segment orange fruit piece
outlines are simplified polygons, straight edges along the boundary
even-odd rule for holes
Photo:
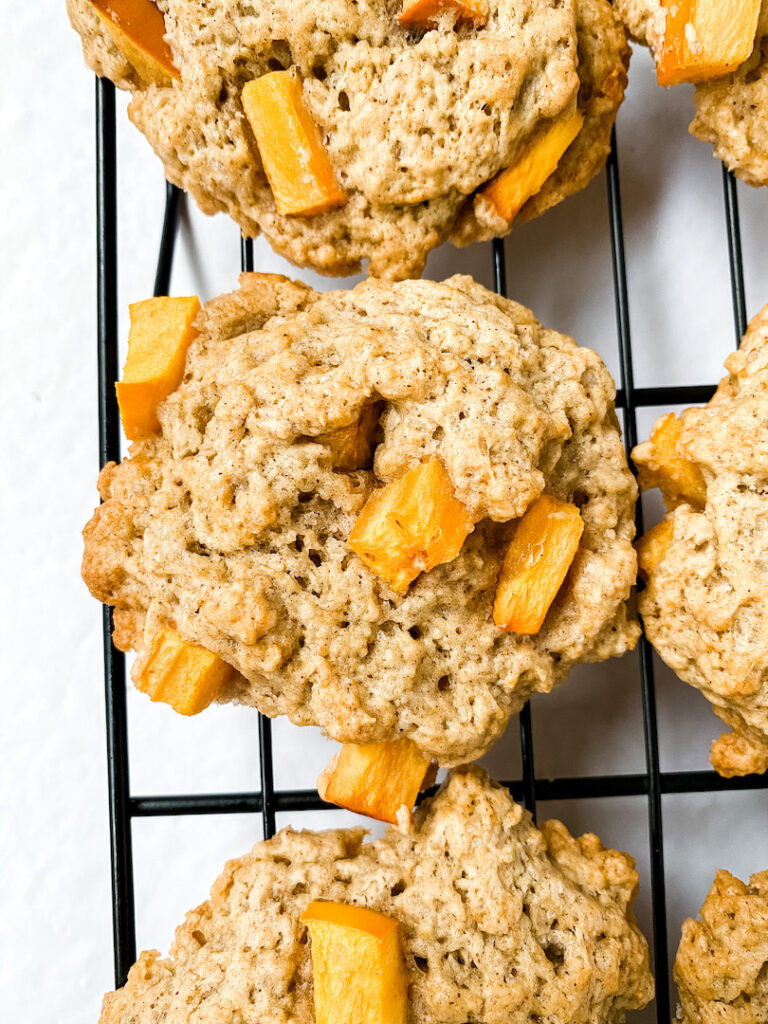
[[[560,159],[579,133],[583,124],[583,115],[577,110],[571,117],[556,122],[544,132],[523,146],[515,161],[501,171],[481,188],[478,194],[490,200],[499,215],[505,220],[511,223],[526,201],[539,192],[546,181],[556,169]]]
[[[680,422],[674,413],[670,412],[657,420],[651,432],[649,441],[638,446],[631,455],[638,468],[638,481],[642,491],[656,487],[661,489],[667,507],[671,508],[685,501],[698,509],[703,508],[706,502],[706,484],[699,468],[694,462],[677,454],[680,432]]]
[[[519,521],[502,563],[493,609],[493,618],[497,626],[511,632],[529,635],[538,633],[577,552],[584,525],[578,507],[547,495],[541,495],[529,507]]]
[[[301,80],[293,71],[283,70],[268,73],[247,83],[241,93],[243,107],[257,142],[264,169],[270,184],[278,212],[282,215],[310,215],[324,212],[345,203],[345,196],[338,185],[329,159],[316,126],[303,100]]]
[[[167,703],[182,715],[195,715],[208,707],[233,671],[232,667],[202,646],[185,640],[175,629],[163,628],[153,637],[150,648],[142,666],[137,685],[138,689],[149,695],[152,700]]]
[[[322,901],[313,901],[299,919],[308,926],[310,935],[316,1024],[406,1024],[408,1018],[407,989],[399,938],[399,922],[385,915],[358,906]]]
[[[660,52],[656,53],[657,79],[660,85],[669,86],[683,82],[698,82],[728,74],[749,58],[753,50],[762,0],[661,0],[666,12],[664,40]]]
[[[173,79],[180,79],[180,74],[174,63],[171,50],[165,39],[166,28],[163,14],[152,0],[90,0],[97,13],[119,49],[145,82],[169,86]]]
[[[395,592],[403,594],[419,574],[456,557],[473,526],[463,506],[455,497],[450,478],[439,459],[431,458],[406,472],[401,478],[374,492],[360,512],[349,536],[348,544],[369,568],[388,583]]]
[[[375,433],[382,407],[381,403],[376,402],[365,406],[358,420],[351,424],[318,436],[314,439],[330,448],[334,469],[350,472],[370,464],[373,449]]]
[[[651,573],[662,558],[673,538],[674,529],[671,520],[664,519],[645,532],[635,543],[638,561],[638,570],[640,577],[647,581]]]
[[[431,28],[445,11],[455,11],[457,15],[457,24],[470,22],[476,27],[481,27],[486,23],[488,15],[487,4],[482,0],[413,0],[406,2],[398,17],[399,23],[407,28]]]
[[[367,816],[392,823],[397,823],[397,811],[403,806],[412,809],[430,768],[430,761],[422,755],[413,742],[407,739],[362,745],[345,744],[318,779],[317,788],[323,800]]]
[[[131,324],[128,342],[128,354],[121,381],[116,384],[117,399],[126,438],[133,440],[159,431],[160,425],[157,416],[157,406],[181,383],[188,349],[197,332],[192,324],[201,308],[197,296],[176,298],[158,297],[131,304],[129,308]]]

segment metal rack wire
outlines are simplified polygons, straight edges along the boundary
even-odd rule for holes
[[[132,819],[141,817],[243,813],[260,813],[265,838],[275,833],[275,813],[327,808],[315,790],[274,790],[271,726],[268,718],[258,715],[260,751],[260,791],[215,794],[136,796],[130,790],[127,721],[125,659],[112,645],[112,611],[103,608],[103,640],[112,882],[114,970],[116,986],[122,986],[136,957],[132,835]],[[651,650],[644,637],[637,648],[641,678],[646,771],[640,773],[542,779],[535,775],[531,710],[528,704],[520,714],[522,777],[503,782],[535,815],[537,801],[629,796],[646,796],[648,809],[655,974],[657,981],[656,1011],[659,1024],[667,1024],[671,1018],[665,909],[662,797],[667,794],[768,789],[768,775],[725,780],[712,771],[661,772],[660,768],[656,702]],[[99,464],[120,459],[120,421],[113,383],[118,378],[117,211],[115,91],[111,81],[96,78],[98,354]],[[636,443],[638,408],[702,402],[711,397],[715,386],[650,387],[638,388],[634,385],[618,162],[615,137],[607,165],[607,186],[620,374],[617,407],[624,409],[624,433],[628,450]],[[723,167],[723,188],[736,344],[747,327],[736,182]],[[154,294],[168,294],[179,214],[179,192],[168,184]],[[492,242],[494,286],[499,293],[507,293],[503,241]],[[253,242],[242,240],[241,265],[245,271],[253,268]],[[638,502],[638,527],[642,530],[642,511]]]

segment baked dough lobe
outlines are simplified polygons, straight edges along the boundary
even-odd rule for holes
[[[644,1006],[654,995],[646,942],[635,923],[631,908],[639,882],[633,859],[625,854],[605,849],[594,834],[575,839],[559,821],[546,822],[539,831],[520,807],[479,769],[467,768],[455,772],[435,797],[422,804],[408,833],[391,827],[382,839],[364,843],[363,829],[310,833],[285,829],[228,866],[214,885],[210,899],[187,915],[165,960],[156,951],[142,953],[123,989],[106,995],[100,1024],[198,1024],[237,1020],[243,1024],[311,1024],[313,1017],[310,949],[299,916],[314,898],[354,904],[391,916],[400,923],[411,1024],[527,1024],[537,1018],[556,1024],[612,1024],[623,1020],[625,1011]]]
[[[674,967],[674,975],[679,989],[680,1003],[677,1019],[682,1024],[764,1024],[768,1019],[768,871],[753,875],[747,885],[725,870],[720,870],[702,907],[699,920],[688,919],[683,923],[682,936]]]
[[[366,281],[350,291],[320,293],[276,276],[243,275],[240,290],[208,302],[199,317],[182,384],[157,410],[163,432],[134,445],[121,465],[106,466],[99,481],[103,503],[85,530],[84,578],[95,596],[116,607],[116,642],[140,651],[135,678],[156,629],[167,626],[218,655],[238,670],[220,696],[253,705],[269,715],[285,714],[298,724],[319,725],[340,742],[364,743],[410,737],[424,753],[446,765],[472,760],[488,749],[532,692],[549,691],[576,663],[616,656],[634,645],[639,631],[626,606],[636,575],[633,514],[636,487],[625,458],[613,406],[615,387],[598,355],[538,323],[530,311],[460,276],[443,283]],[[373,489],[432,457],[440,459],[474,527],[457,557],[421,574],[402,595],[368,569],[347,544],[354,520]],[[579,506],[585,529],[577,555],[539,633],[517,636],[494,626],[492,607],[501,560],[516,518],[543,492]],[[327,435],[356,422],[373,403],[381,410],[372,467],[346,472],[337,469]]]
[[[712,702],[715,713],[734,730],[714,742],[710,759],[720,775],[741,775],[768,770],[768,444],[768,305],[752,321],[738,351],[728,357],[725,364],[729,372],[706,407],[688,409],[680,416],[679,454],[695,462],[706,481],[706,504],[701,511],[684,502],[666,515],[673,528],[672,539],[651,570],[646,588],[639,595],[638,604],[647,636],[662,658],[683,680],[698,688]],[[633,458],[641,465],[651,454],[648,441],[634,449]]]
[[[181,81],[166,86],[145,82],[124,58],[88,0],[66,0],[70,18],[81,37],[87,65],[133,94],[128,114],[162,159],[168,179],[191,193],[205,212],[228,211],[246,235],[264,234],[276,250],[297,264],[331,274],[355,273],[366,258],[370,275],[395,279],[419,276],[430,250],[450,236],[461,244],[509,231],[509,223],[491,224],[474,210],[473,193],[514,159],[519,150],[542,128],[581,110],[585,126],[548,183],[521,211],[522,220],[535,215],[586,184],[601,169],[608,152],[612,125],[623,96],[629,52],[623,27],[606,0],[492,0],[486,25],[458,24],[449,7],[431,31],[409,31],[396,20],[400,5],[394,0],[305,0],[299,6],[291,0],[206,0],[159,0]],[[303,101],[316,125],[346,202],[335,210],[312,216],[279,215],[240,96],[245,83],[279,68],[293,68],[301,78]]]

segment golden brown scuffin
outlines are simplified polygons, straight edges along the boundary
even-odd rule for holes
[[[100,1024],[205,1024],[236,1020],[243,1024],[310,1024],[313,1020],[310,951],[299,916],[314,898],[359,905],[394,917],[400,924],[411,1024],[528,1024],[537,1018],[556,1024],[619,1024],[626,1011],[644,1006],[654,996],[646,943],[631,912],[639,881],[632,857],[604,847],[594,834],[575,839],[559,821],[549,821],[537,829],[528,814],[478,768],[464,768],[455,772],[436,796],[419,807],[411,832],[390,828],[382,839],[364,843],[362,829],[310,833],[285,829],[238,860],[231,860],[213,887],[210,899],[186,916],[166,959],[154,951],[143,953],[131,971],[126,988],[106,995]]]
[[[611,128],[624,93],[629,52],[623,27],[606,0],[489,0],[485,26],[455,25],[450,10],[431,31],[406,31],[396,20],[400,5],[392,0],[303,0],[257,0],[251,4],[233,0],[159,0],[180,80],[146,83],[125,59],[88,0],[66,0],[71,20],[82,39],[85,58],[91,68],[133,93],[128,113],[162,159],[168,179],[191,193],[205,212],[228,211],[248,236],[263,233],[277,251],[299,265],[338,275],[355,272],[366,259],[370,275],[396,279],[419,276],[430,250],[450,237],[459,244],[508,232],[510,226],[473,199],[476,190],[513,161],[522,147],[553,123],[571,117],[578,106],[585,119],[582,131],[544,188],[520,211],[520,220],[534,216],[586,184],[602,167],[609,149]],[[239,96],[245,83],[277,68],[294,69],[302,81],[303,98],[315,123],[347,202],[332,211],[311,217],[279,215]]]
[[[666,514],[673,527],[672,538],[637,599],[646,635],[664,660],[682,679],[699,689],[712,704],[715,712],[732,730],[714,742],[710,756],[715,769],[723,775],[741,775],[768,770],[768,305],[752,321],[738,351],[728,357],[725,364],[729,372],[706,407],[688,409],[681,415],[678,454],[698,467],[706,486],[703,508],[684,500]],[[654,461],[653,445],[646,441],[632,453],[641,472]]]
[[[700,920],[689,919],[684,922],[673,973],[681,996],[677,1020],[683,1024],[764,1024],[768,1019],[768,870],[753,875],[747,885],[727,871],[720,870],[701,909]]]
[[[633,516],[636,488],[625,457],[614,409],[615,386],[597,354],[539,323],[530,311],[460,276],[442,283],[366,281],[350,291],[321,293],[279,277],[244,275],[240,290],[207,302],[197,322],[201,332],[189,349],[183,383],[158,409],[162,432],[134,445],[120,466],[107,465],[99,479],[103,501],[85,530],[84,578],[95,596],[115,607],[116,643],[139,650],[138,673],[156,631],[166,625],[218,655],[237,670],[219,696],[321,727],[338,741],[363,743],[410,737],[423,752],[447,765],[471,760],[486,751],[532,692],[548,692],[575,664],[615,656],[634,646],[640,630],[627,607],[636,572]],[[441,461],[473,527],[457,557],[421,574],[403,595],[394,591],[359,559],[347,542],[357,515],[373,489],[430,457]],[[542,492],[578,506],[585,526],[578,552],[540,631],[530,636],[512,634],[493,624],[492,609],[503,554],[517,519]],[[339,470],[328,435],[359,420],[373,404],[378,422],[374,457],[357,470]]]
[[[691,134],[712,144],[716,156],[743,181],[754,186],[768,185],[768,0],[763,0],[753,50],[749,58],[731,73],[698,83],[695,87],[695,116],[690,126]],[[632,37],[656,50],[662,44],[667,8],[660,0],[616,0],[616,8]]]

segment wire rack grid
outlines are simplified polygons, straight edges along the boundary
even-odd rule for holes
[[[314,790],[278,790],[274,789],[271,722],[259,713],[260,791],[210,794],[136,796],[131,793],[128,746],[125,658],[112,644],[112,611],[103,607],[103,644],[112,888],[114,972],[115,986],[123,985],[136,955],[132,819],[140,817],[242,813],[260,813],[265,839],[275,832],[275,813],[316,810],[328,807]],[[662,796],[672,794],[768,789],[768,775],[723,779],[712,771],[660,771],[656,700],[651,649],[644,636],[638,645],[646,767],[642,773],[550,778],[537,778],[534,767],[533,731],[529,704],[519,714],[522,769],[520,777],[503,781],[514,797],[535,815],[538,800],[567,800],[635,796],[646,796],[649,832],[654,969],[657,981],[656,1017],[659,1024],[669,1024],[672,1003],[668,983],[669,950],[666,923]],[[114,386],[118,377],[117,230],[117,178],[115,88],[109,80],[96,78],[97,246],[97,323],[99,443],[99,465],[120,459],[121,427]],[[708,401],[715,386],[634,387],[617,147],[614,133],[606,174],[620,376],[616,404],[624,413],[624,434],[628,451],[637,443],[637,409]],[[745,331],[747,322],[736,182],[723,166],[723,193],[736,345]],[[180,192],[167,184],[165,211],[153,294],[168,294],[179,216]],[[505,255],[502,239],[490,243],[495,290],[506,295]],[[241,240],[241,266],[245,271],[253,269],[253,241]],[[642,531],[642,508],[637,502],[638,531]]]

